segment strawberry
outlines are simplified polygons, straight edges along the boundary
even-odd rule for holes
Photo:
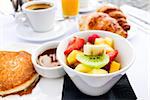
[[[114,60],[118,54],[118,50],[114,50],[113,52],[110,52],[106,54],[109,55],[110,59],[110,62]]]
[[[64,53],[66,55],[68,55],[70,53],[74,50],[78,50],[82,48],[85,42],[86,41],[82,38],[78,37],[74,37],[73,39],[69,41],[68,46]]]
[[[96,38],[100,38],[101,37],[97,34],[93,34],[88,37],[88,42],[92,43],[93,44]]]
[[[68,46],[72,45],[75,41],[77,37],[74,37],[69,41]]]

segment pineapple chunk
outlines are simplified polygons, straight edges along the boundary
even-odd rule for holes
[[[111,47],[113,47],[113,39],[109,37],[104,37],[106,38],[96,38],[94,43],[95,45],[106,44],[110,46]]]
[[[93,69],[93,70],[88,73],[91,74],[108,74],[108,72],[106,70],[102,69]]]
[[[112,61],[110,65],[110,68],[109,73],[115,72],[119,70],[121,67],[120,63],[116,62],[117,61]]]
[[[113,39],[109,37],[105,37],[105,43],[109,45],[111,47],[113,47]]]
[[[92,69],[92,68],[87,66],[83,64],[80,64],[76,66],[75,70],[81,72],[87,73],[91,71]]]
[[[102,38],[96,38],[94,42],[95,45],[105,44],[105,40]]]
[[[68,55],[67,60],[68,64],[71,65],[76,63],[77,61],[76,56],[78,55],[76,54],[82,53],[83,53],[83,52],[76,50],[74,50]]]

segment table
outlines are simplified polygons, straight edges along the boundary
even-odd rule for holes
[[[132,67],[127,71],[127,75],[131,84],[136,95],[139,100],[148,100],[150,98],[148,93],[150,89],[149,85],[150,83],[148,79],[150,70],[149,65],[149,61],[148,61],[150,57],[150,49],[148,45],[149,45],[150,41],[150,36],[146,34],[141,30],[136,27],[137,26],[132,25],[132,26],[135,30],[131,32],[135,32],[137,33],[135,37],[130,40],[129,40],[133,46],[135,50],[136,56],[136,60]],[[12,30],[14,30],[15,24],[14,18],[12,16],[8,16],[0,15],[0,23],[1,21],[0,28],[0,49],[2,49],[6,46],[10,46],[8,45],[13,44],[20,42],[18,43],[26,43],[37,44],[41,44],[41,42],[35,43],[37,42],[30,42],[22,40],[16,37],[15,32],[14,34]]]

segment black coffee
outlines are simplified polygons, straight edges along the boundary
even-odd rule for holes
[[[39,10],[46,9],[52,7],[52,5],[43,3],[39,4],[33,4],[27,7],[26,8],[26,9],[33,10]]]

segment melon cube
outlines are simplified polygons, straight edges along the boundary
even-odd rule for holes
[[[121,66],[121,64],[115,61],[112,61],[110,65],[110,68],[109,73],[116,72],[116,71],[120,70]]]
[[[75,70],[81,72],[87,73],[91,71],[92,69],[92,68],[87,66],[83,64],[80,64],[76,66]]]
[[[94,69],[90,71],[89,74],[108,74],[108,72],[106,70],[102,69]]]

